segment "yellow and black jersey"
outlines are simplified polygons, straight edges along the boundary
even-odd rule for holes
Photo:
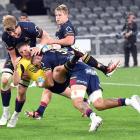
[[[32,64],[31,65],[31,60],[30,60],[23,58],[19,61],[19,62],[17,70],[20,77],[22,77],[23,74],[26,73],[30,79],[34,81],[39,81],[37,80],[41,78],[45,80],[45,74],[43,70],[39,69]]]

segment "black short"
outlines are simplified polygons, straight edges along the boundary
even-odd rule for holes
[[[65,90],[69,85],[69,80],[67,80],[67,81],[61,84],[55,81],[54,82],[54,86],[50,88],[48,88],[51,92],[59,94],[65,91]]]

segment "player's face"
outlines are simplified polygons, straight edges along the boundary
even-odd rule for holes
[[[23,22],[28,21],[29,21],[28,17],[26,16],[20,16],[19,21]]]
[[[41,55],[37,55],[33,57],[33,59],[32,64],[38,67],[39,69],[41,67],[41,63],[42,57]]]
[[[20,55],[25,58],[30,59],[31,58],[30,47],[29,45],[24,45],[19,49],[18,50]]]
[[[14,27],[16,28],[8,31],[9,30],[5,31],[11,36],[15,38],[19,38],[21,34],[21,30],[20,26],[16,26],[18,27]]]
[[[65,23],[68,19],[68,15],[63,11],[55,11],[55,15],[56,23],[59,25],[61,25]]]

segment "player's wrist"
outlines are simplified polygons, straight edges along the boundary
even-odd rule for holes
[[[40,49],[41,51],[44,45],[40,44],[37,44],[36,47]]]
[[[43,52],[43,53],[53,48],[52,47],[51,45],[44,45],[42,49],[41,48],[41,52]]]

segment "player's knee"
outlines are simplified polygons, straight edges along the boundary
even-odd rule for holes
[[[18,94],[17,99],[19,101],[25,101],[26,99],[26,95],[24,94],[20,94],[22,95]]]
[[[80,105],[83,101],[83,99],[85,95],[85,90],[80,89],[82,90],[76,89],[74,90],[72,90],[71,93],[71,98],[73,102],[73,106],[77,108],[79,108]]]
[[[22,98],[24,98],[26,94],[27,87],[25,87],[21,85],[19,85],[18,88],[18,96]]]
[[[102,97],[102,93],[101,89],[97,89],[99,90],[95,90],[89,97],[89,100],[97,110],[103,110],[103,105],[104,107],[103,103],[104,105],[104,101]]]
[[[10,85],[12,81],[12,74],[8,73],[3,73],[1,79],[1,88],[3,91],[7,91],[10,87]]]
[[[73,106],[78,109],[82,109],[81,108],[83,102],[83,98],[82,98],[78,97],[80,98],[76,98],[72,100]]]
[[[104,100],[101,98],[99,98],[93,102],[93,106],[99,111],[104,110]]]
[[[7,85],[8,84],[8,80],[10,79],[8,79],[4,77],[3,77],[1,81],[1,82],[3,85]]]

